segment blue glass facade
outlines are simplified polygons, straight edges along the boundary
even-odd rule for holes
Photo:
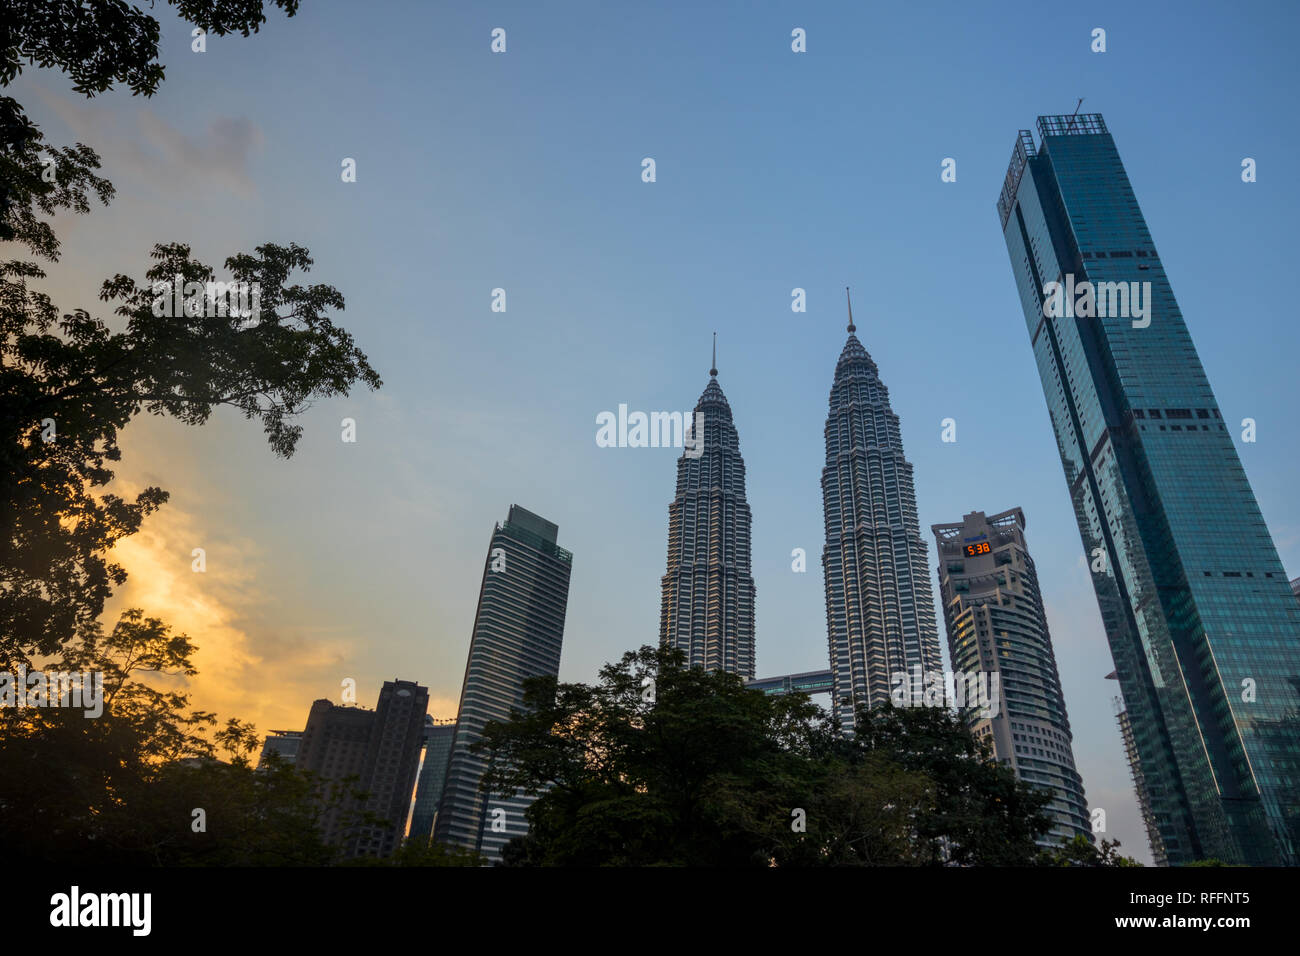
[[[455,721],[435,723],[432,717],[426,717],[424,732],[424,755],[418,778],[415,797],[413,803],[408,839],[415,842],[427,844],[431,836],[433,824],[444,788],[455,728]]]
[[[1234,446],[1235,430],[1222,417],[1110,133],[1100,114],[1040,117],[1038,147],[1029,131],[1021,130],[997,207],[1066,477],[1156,822],[1170,864],[1212,857],[1234,863],[1295,865],[1300,844],[1300,611]],[[1096,295],[1069,296],[1087,282]],[[1143,308],[1133,308],[1132,292],[1144,297]],[[1068,291],[1054,301],[1052,282]]]

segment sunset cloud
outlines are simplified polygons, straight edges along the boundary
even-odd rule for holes
[[[189,636],[198,647],[194,660],[200,674],[184,682],[196,707],[217,712],[221,720],[234,715],[253,722],[260,728],[301,728],[311,701],[338,687],[341,664],[358,656],[354,641],[342,636],[275,622],[275,602],[259,583],[264,577],[265,560],[256,542],[229,529],[207,528],[191,513],[171,502],[146,521],[140,532],[120,542],[113,553],[130,577],[114,598],[104,621],[111,626],[121,608],[139,607]],[[194,548],[203,548],[207,571],[194,571]],[[114,490],[127,495],[140,491],[140,486],[118,480]],[[363,703],[368,689],[359,684]]]

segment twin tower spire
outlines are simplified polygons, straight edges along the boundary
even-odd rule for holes
[[[874,363],[856,337],[849,292],[846,286],[849,336],[835,369],[826,428],[826,457],[822,473],[825,537],[822,559],[827,603],[827,637],[834,698],[833,714],[844,730],[852,731],[856,707],[877,705],[888,698],[892,674],[917,666],[936,671],[941,662],[925,544],[919,532],[911,465],[904,459],[899,426]],[[745,469],[729,404],[717,382],[715,332],[710,380],[695,410],[704,416],[702,455],[679,458],[675,498],[670,502],[667,570],[662,579],[660,644],[681,648],[689,665],[755,678],[755,589],[751,567],[751,514],[745,492]],[[893,516],[881,524],[877,515]]]
[[[853,319],[851,303],[850,286],[845,286],[848,315],[848,323],[847,330],[851,335],[857,331]],[[715,379],[718,373],[716,358],[717,334],[715,330],[713,333],[713,343],[712,362],[709,374]]]

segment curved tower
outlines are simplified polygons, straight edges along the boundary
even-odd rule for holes
[[[825,580],[830,666],[833,676],[833,710],[845,732],[852,729],[857,705],[875,706],[889,700],[893,676],[919,666],[923,672],[941,670],[939,639],[928,570],[927,547],[920,534],[911,464],[904,457],[898,416],[893,413],[876,365],[856,336],[850,305],[847,341],[837,363],[825,429],[826,461],[822,476],[826,540],[822,560]]]
[[[495,527],[487,553],[455,727],[450,744],[445,780],[433,824],[433,840],[473,849],[496,863],[506,842],[529,833],[526,812],[537,796],[518,791],[511,794],[487,793],[480,789],[481,779],[491,763],[491,753],[472,750],[474,744],[483,740],[487,723],[509,721],[513,712],[527,709],[522,683],[529,677],[558,677],[573,557],[572,553],[558,546],[558,525],[516,505],[510,507],[506,522]]]
[[[1035,566],[1026,546],[1024,511],[1017,507],[992,516],[974,511],[955,523],[932,525],[938,556],[938,578],[952,666],[957,675],[999,675],[1000,700],[995,708],[969,708],[963,715],[973,737],[987,743],[994,758],[1013,769],[1019,778],[1048,790],[1053,797],[1044,811],[1053,825],[1037,840],[1042,846],[1053,849],[1079,835],[1094,843],[1082,779],[1076,768],[1072,750],[1072,734]]]
[[[689,449],[678,461],[676,495],[669,507],[667,571],[662,579],[660,642],[683,649],[689,665],[734,673],[751,680],[755,675],[755,588],[751,571],[751,515],[745,493],[745,469],[729,404],[717,381],[715,334],[714,359],[710,380],[696,405],[692,434],[698,444],[693,455]]]

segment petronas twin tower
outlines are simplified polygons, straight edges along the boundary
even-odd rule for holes
[[[751,515],[745,493],[745,471],[730,406],[717,382],[716,347],[709,382],[695,408],[694,422],[703,422],[703,430],[692,438],[703,451],[695,457],[685,454],[679,459],[675,497],[669,508],[668,565],[662,583],[660,642],[683,650],[689,665],[739,674],[748,679],[755,677],[755,588],[751,570]]]
[[[850,308],[847,340],[836,366],[825,429],[826,459],[822,474],[825,533],[823,555],[830,664],[834,682],[834,712],[844,730],[852,730],[856,707],[878,705],[889,699],[893,674],[904,673],[910,677],[918,664],[922,673],[941,670],[939,639],[927,564],[927,547],[920,534],[912,467],[904,457],[899,418],[893,411],[875,363],[856,336]]]
[[[850,305],[847,341],[836,365],[825,432],[826,459],[821,477],[826,532],[823,554],[830,667],[833,678],[834,714],[844,731],[852,731],[856,707],[877,705],[888,699],[894,674],[939,670],[941,662],[925,543],[920,534],[911,464],[904,457],[899,424],[873,360],[856,336]],[[676,495],[669,509],[668,567],[663,579],[660,640],[683,650],[690,665],[735,673],[750,680],[755,676],[755,589],[751,571],[751,513],[745,497],[745,470],[729,405],[718,383],[716,366],[695,410],[703,413],[703,453],[679,459]]]

